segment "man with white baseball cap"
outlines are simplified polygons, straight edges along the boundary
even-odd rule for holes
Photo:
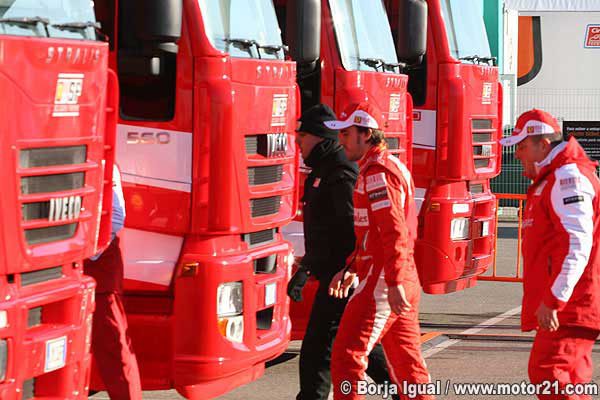
[[[554,116],[541,110],[534,109],[521,114],[511,136],[501,140],[501,144],[508,146],[516,145],[515,157],[523,164],[524,175],[533,180],[527,194],[527,204],[522,223],[524,274],[521,327],[523,331],[537,330],[529,361],[529,376],[532,383],[539,384],[545,381],[556,382],[562,391],[568,384],[581,384],[590,382],[593,372],[591,353],[596,338],[600,332],[600,254],[598,247],[598,239],[600,235],[600,181],[595,174],[597,163],[589,159],[574,137],[564,142],[561,130]],[[537,397],[541,399],[587,399],[591,397],[551,394]]]
[[[340,115],[341,121],[325,121],[326,125],[333,129],[340,129],[340,142],[349,160],[358,162],[360,171],[354,190],[354,229],[356,237],[355,250],[348,259],[346,270],[341,271],[333,278],[329,287],[329,294],[338,298],[346,297],[356,274],[361,282],[347,304],[333,348],[331,370],[334,387],[334,400],[363,398],[358,392],[358,382],[364,379],[367,357],[372,351],[376,343],[381,342],[385,351],[390,373],[400,392],[403,382],[418,384],[431,382],[421,351],[418,310],[421,288],[414,260],[414,244],[417,234],[417,214],[414,199],[414,184],[410,173],[404,164],[387,150],[384,135],[385,121],[380,111],[373,105],[365,102],[352,105]],[[419,394],[415,400],[432,400],[432,396]]]

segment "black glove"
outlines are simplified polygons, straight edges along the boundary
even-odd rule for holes
[[[300,266],[291,278],[287,286],[287,294],[293,301],[298,302],[302,301],[302,291],[310,275],[308,269],[302,266]]]

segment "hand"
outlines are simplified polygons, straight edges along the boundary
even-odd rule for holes
[[[348,297],[351,288],[356,277],[356,273],[350,271],[345,268],[338,272],[332,279],[329,286],[329,295],[333,297],[340,299]]]
[[[558,311],[547,306],[542,302],[538,308],[535,315],[536,315],[538,322],[539,328],[553,332],[557,330],[560,326],[557,314],[558,314]]]
[[[402,284],[390,286],[388,288],[388,302],[392,310],[395,314],[400,315],[411,310],[412,306],[406,297],[406,293]]]
[[[287,293],[290,298],[295,302],[299,302],[303,300],[302,291],[309,277],[309,274],[307,269],[301,266],[300,266],[291,278],[287,286]]]

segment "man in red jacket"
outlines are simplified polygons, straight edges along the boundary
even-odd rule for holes
[[[364,383],[368,357],[375,344],[381,341],[386,355],[390,374],[400,394],[404,382],[411,384],[425,384],[431,381],[420,350],[420,332],[418,318],[418,306],[421,290],[413,255],[417,229],[417,217],[414,199],[414,185],[409,171],[401,161],[387,151],[382,130],[384,121],[380,111],[370,104],[361,103],[352,106],[341,115],[342,121],[328,121],[324,123],[332,129],[340,129],[340,143],[343,147],[349,160],[358,162],[360,171],[354,190],[354,226],[357,241],[354,252],[349,258],[348,268],[339,272],[331,281],[329,293],[335,297],[346,297],[357,273],[360,282],[345,309],[333,349],[331,368],[335,399],[351,399],[362,398],[360,387]],[[418,395],[415,399],[429,399],[432,397]]]
[[[556,382],[561,390],[568,384],[578,384],[590,382],[593,372],[591,354],[594,342],[600,331],[600,257],[598,249],[600,214],[599,204],[600,182],[595,174],[597,163],[589,160],[584,151],[574,138],[563,142],[561,130],[555,118],[546,112],[535,109],[520,115],[511,137],[503,139],[501,143],[506,146],[517,145],[515,156],[523,166],[525,176],[533,180],[528,192],[522,227],[524,270],[524,291],[522,309],[522,331],[537,330],[529,362],[529,376],[532,383]],[[550,395],[539,395],[539,399],[578,399],[591,398],[555,393]]]

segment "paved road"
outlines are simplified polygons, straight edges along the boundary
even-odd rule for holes
[[[520,383],[527,378],[527,363],[530,346],[531,335],[519,332],[519,307],[522,292],[520,283],[479,282],[477,286],[462,292],[439,296],[423,295],[421,306],[421,320],[424,332],[439,332],[444,334],[425,344],[424,351],[433,381],[440,380],[444,387],[448,380],[452,383],[480,382],[491,383]],[[224,400],[294,399],[297,389],[298,353],[301,342],[292,342],[287,352],[280,360],[269,367],[261,379],[220,397]],[[498,275],[514,274],[516,262],[517,228],[515,223],[503,223],[498,232],[499,237],[497,263]],[[175,391],[144,392],[144,399],[182,399]],[[451,386],[448,395],[439,397],[446,399],[478,399],[487,398],[503,399],[509,396],[460,396],[455,394]],[[499,341],[474,335],[503,335],[512,336]],[[593,358],[596,365],[600,365],[600,346],[594,350]],[[594,380],[600,383],[600,368],[596,368]],[[107,399],[106,393],[98,393],[92,399]],[[510,399],[532,399],[530,396],[510,396]],[[382,398],[371,395],[370,399]]]

